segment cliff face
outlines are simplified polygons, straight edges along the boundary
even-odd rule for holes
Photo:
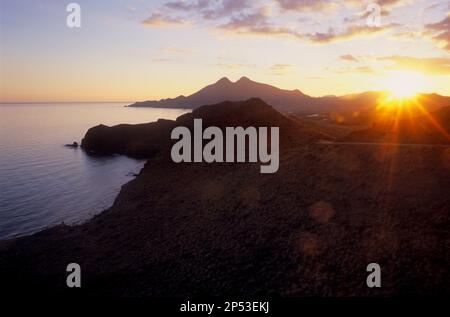
[[[160,152],[163,148],[167,146],[171,131],[176,125],[176,121],[166,120],[159,120],[156,122],[146,124],[130,125],[124,124],[111,127],[100,125],[89,129],[82,141],[81,145],[88,153],[104,155],[122,154],[137,158],[148,158]]]

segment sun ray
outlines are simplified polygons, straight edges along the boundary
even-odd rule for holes
[[[449,142],[450,140],[450,135],[445,128],[443,128],[440,124],[427,109],[424,108],[416,98],[414,101],[413,99],[414,104],[430,122],[436,129],[439,133],[441,133]]]

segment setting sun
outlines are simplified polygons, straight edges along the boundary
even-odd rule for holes
[[[421,92],[425,89],[425,81],[422,75],[418,73],[414,72],[406,71],[393,71],[388,74],[386,84],[386,90],[388,90],[394,98],[399,99],[404,99],[411,98]]]

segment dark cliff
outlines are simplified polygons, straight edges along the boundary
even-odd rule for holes
[[[293,142],[306,142],[328,137],[320,132],[302,125],[301,122],[292,120],[258,98],[253,98],[245,101],[235,102],[226,101],[215,105],[208,105],[197,108],[193,112],[181,116],[174,121],[168,120],[160,120],[152,123],[133,125],[120,125],[112,127],[101,125],[89,129],[82,141],[82,147],[87,151],[94,154],[123,154],[138,158],[148,158],[167,150],[172,143],[170,136],[172,130],[177,126],[185,126],[192,130],[194,118],[201,119],[204,127],[215,126],[220,128],[241,126],[246,127],[252,126],[257,127],[280,127],[280,133],[283,137],[284,145]]]

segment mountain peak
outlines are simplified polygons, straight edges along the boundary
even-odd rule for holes
[[[240,78],[236,83],[240,83],[251,82],[251,80],[247,77],[244,76]]]
[[[226,77],[224,77],[222,78],[216,82],[219,84],[222,83],[231,83],[231,81]]]

